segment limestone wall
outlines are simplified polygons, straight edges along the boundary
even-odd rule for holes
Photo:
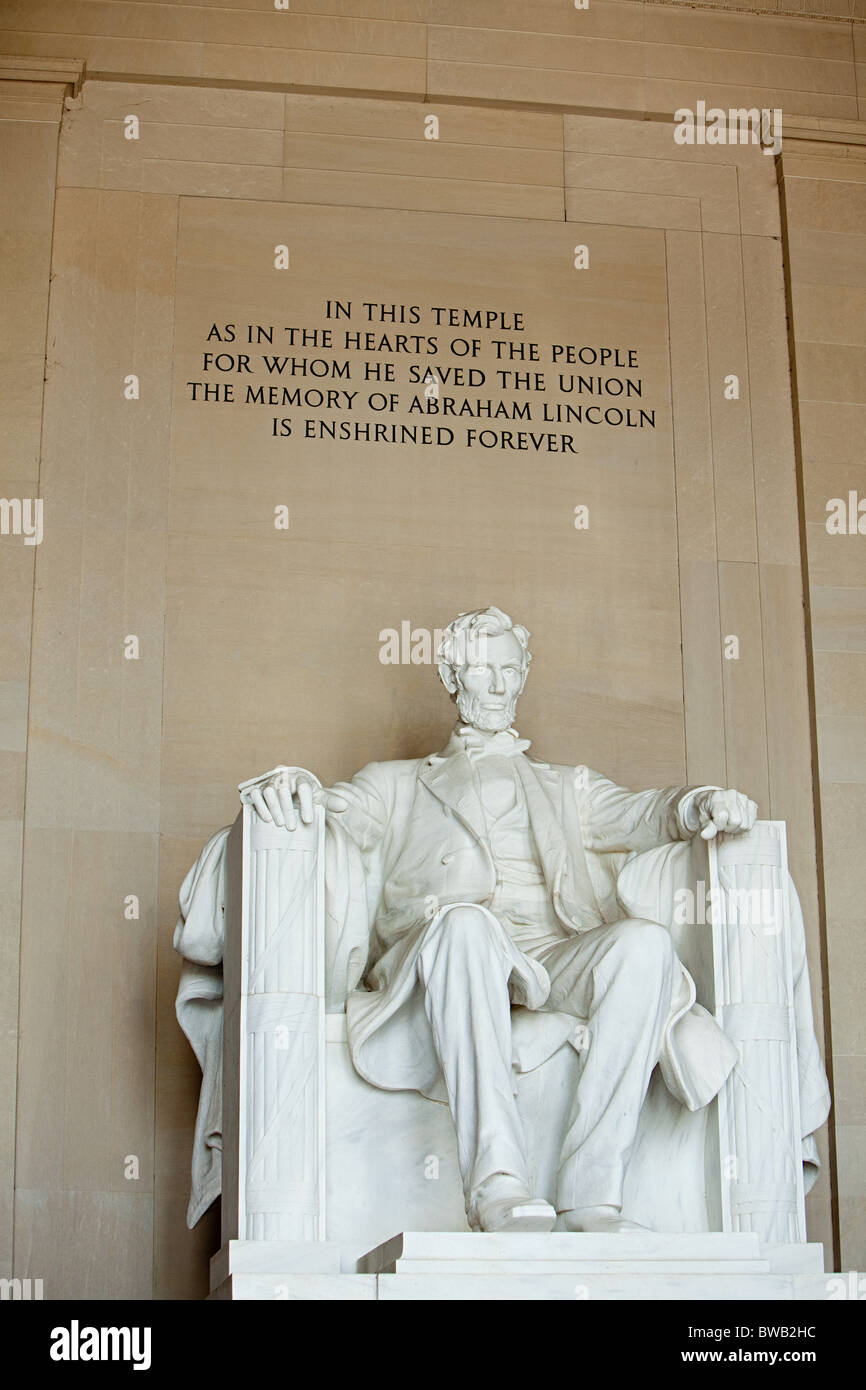
[[[826,500],[857,488],[863,262],[857,16],[821,20],[622,3],[576,11],[551,0],[464,5],[448,0],[196,7],[74,0],[61,10],[29,1],[4,7],[0,137],[15,196],[5,202],[7,360],[5,494],[43,498],[46,534],[38,548],[4,535],[0,563],[13,578],[1,724],[10,804],[3,804],[5,1021],[22,1045],[3,1054],[0,1206],[17,1273],[45,1278],[46,1296],[201,1297],[218,1235],[212,1215],[191,1235],[183,1226],[198,1069],[172,1013],[179,964],[170,946],[180,880],[207,835],[234,816],[237,782],[283,760],[307,764],[327,782],[374,758],[418,756],[443,742],[452,716],[429,664],[382,663],[382,631],[442,627],[460,607],[496,601],[533,629],[535,659],[520,724],[543,757],[587,763],[637,787],[689,780],[740,786],[789,826],[791,861],[806,913],[816,1012],[837,1077],[839,1109],[810,1209],[810,1233],[833,1259],[834,1185],[843,1219],[843,1268],[862,1264],[863,1038],[856,982],[862,912],[853,839],[866,767],[862,728],[862,541],[825,532]],[[456,305],[523,311],[533,341],[632,347],[654,428],[575,427],[574,452],[482,444],[440,447],[304,438],[296,423],[329,410],[192,400],[213,324],[321,326],[328,298],[420,307]],[[782,160],[751,146],[684,147],[673,142],[672,111],[698,102],[783,108]],[[502,366],[486,332],[476,363],[491,376]],[[273,436],[271,418],[296,417],[292,437]],[[275,506],[289,507],[289,530],[274,529]],[[275,246],[289,248],[289,270],[274,269]],[[574,269],[575,246],[588,247],[590,269]],[[589,529],[575,529],[575,506],[589,507]],[[424,138],[427,115],[439,117],[439,139]],[[791,397],[788,313],[798,395]]]

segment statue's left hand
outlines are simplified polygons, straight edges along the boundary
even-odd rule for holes
[[[744,794],[732,789],[703,792],[694,804],[698,814],[701,837],[707,841],[720,833],[733,834],[743,833],[754,826],[758,813],[758,805]]]

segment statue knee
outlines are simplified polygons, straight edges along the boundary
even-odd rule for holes
[[[497,944],[486,912],[472,905],[458,904],[444,909],[425,930],[419,957],[419,970],[426,985],[437,966],[447,966],[447,962],[457,963],[459,970],[465,973],[476,961],[480,969],[487,970],[492,952],[496,954]]]
[[[439,918],[439,931],[450,939],[476,941],[480,938],[486,940],[489,935],[489,919],[482,908],[469,904],[456,904],[443,909]]]
[[[612,929],[621,950],[632,960],[644,967],[656,964],[667,966],[674,960],[675,953],[670,933],[663,925],[648,919],[629,918],[617,923]]]

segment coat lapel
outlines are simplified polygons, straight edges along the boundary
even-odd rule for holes
[[[603,918],[589,874],[578,827],[564,802],[571,789],[561,772],[521,756],[517,761],[527,800],[531,824],[546,881],[551,892],[554,907],[561,921],[577,930],[602,923]]]
[[[489,843],[485,818],[476,789],[470,761],[464,753],[456,753],[446,757],[436,755],[419,774],[419,780],[441,801],[458,816],[485,846]]]
[[[518,756],[514,762],[523,785],[532,832],[538,849],[545,880],[552,895],[556,895],[568,853],[568,846],[560,823],[561,777],[546,764],[534,763],[524,756]]]

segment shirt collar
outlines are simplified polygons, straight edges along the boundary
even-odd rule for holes
[[[477,729],[462,722],[457,723],[441,756],[448,757],[456,753],[463,752],[474,761],[487,756],[501,756],[510,757],[526,751],[530,746],[530,740],[521,738],[517,730],[512,728],[503,731],[489,732]]]

